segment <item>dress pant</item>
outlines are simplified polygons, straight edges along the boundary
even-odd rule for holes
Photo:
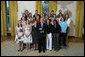
[[[52,50],[52,33],[48,33],[50,34],[47,34],[46,43],[46,49],[51,50]]]
[[[60,43],[61,42],[60,44],[64,46],[68,46],[66,44],[66,33],[61,33],[60,37],[61,37]]]
[[[60,48],[59,39],[60,41],[59,35],[61,34],[57,33],[54,33],[54,50],[60,49]]]
[[[38,40],[38,47],[40,53],[43,49],[43,52],[45,52],[46,48],[46,38],[45,34],[41,34],[38,36],[40,36]]]

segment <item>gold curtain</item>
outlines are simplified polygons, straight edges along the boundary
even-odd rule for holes
[[[83,27],[84,15],[84,1],[77,1],[77,2],[76,15],[76,20],[75,33],[75,37],[82,37],[83,31]]]
[[[9,1],[10,7],[10,13],[11,25],[11,36],[15,36],[15,28],[17,24],[18,18],[18,12],[17,14],[18,10],[18,6],[17,1]]]
[[[7,36],[7,26],[6,23],[7,25],[6,18],[6,10],[5,1],[1,1],[1,36]]]
[[[54,14],[56,14],[57,6],[57,1],[49,1],[49,13],[51,13],[51,10],[54,10]]]
[[[42,17],[42,1],[36,1],[36,10],[38,10],[38,15],[39,13]]]

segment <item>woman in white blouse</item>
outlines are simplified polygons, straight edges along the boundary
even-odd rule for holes
[[[68,13],[67,15],[66,13],[65,18],[67,25],[67,37],[69,32],[70,26],[71,18],[70,20]]]

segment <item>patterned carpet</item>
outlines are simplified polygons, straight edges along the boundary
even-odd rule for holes
[[[52,51],[48,51],[47,49],[46,53],[40,52],[42,53],[38,53],[37,49],[35,52],[33,49],[33,47],[31,50],[27,51],[26,50],[25,48],[23,52],[19,52],[17,51],[18,49],[18,44],[17,44],[12,41],[4,41],[2,42],[1,43],[1,56],[84,56],[84,43],[82,42],[70,42],[68,43],[69,47],[65,49],[61,49],[61,50],[57,52],[53,50]]]

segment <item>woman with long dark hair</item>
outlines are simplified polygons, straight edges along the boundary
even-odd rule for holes
[[[23,28],[26,24],[26,22],[25,17],[22,17],[22,26]]]
[[[54,50],[57,51],[60,49],[60,45],[59,43],[60,37],[59,39],[61,28],[57,21],[58,20],[54,20],[53,30],[54,40]]]
[[[26,26],[24,26],[24,41],[22,42],[26,43],[26,46],[27,50],[30,49],[30,45],[32,42],[32,34],[31,36],[32,29],[31,24],[30,26],[28,19],[26,22]]]
[[[16,35],[15,39],[16,43],[19,43],[19,50],[17,51],[22,51],[23,49],[23,35],[24,35],[22,26],[21,21],[20,19],[18,22],[18,26],[16,26],[15,31],[16,31]]]
[[[37,21],[35,19],[34,24],[32,27],[32,36],[34,48],[35,50],[38,49],[38,33],[37,29],[38,31],[37,26]]]
[[[63,45],[62,47],[66,47],[67,46],[66,41],[66,33],[67,27],[67,23],[66,23],[64,18],[62,18],[60,22],[59,20],[59,24],[61,27],[61,37]]]
[[[47,35],[46,40],[46,49],[51,50],[52,50],[52,25],[50,20],[48,18],[47,21],[47,33],[46,37]]]
[[[67,37],[70,29],[70,24],[71,20],[68,14],[65,15],[65,20],[67,24]]]

